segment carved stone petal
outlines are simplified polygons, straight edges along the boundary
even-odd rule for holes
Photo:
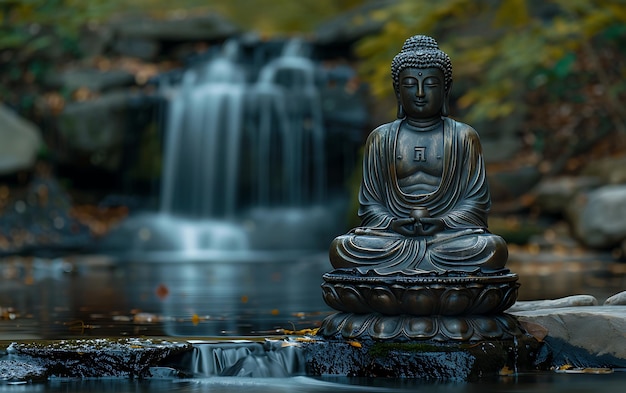
[[[467,288],[448,288],[441,297],[440,313],[443,315],[457,315],[466,314],[472,303],[472,297]]]
[[[402,302],[403,312],[410,315],[433,315],[436,309],[436,298],[431,290],[425,287],[412,287],[407,290],[402,298]]]
[[[409,338],[416,339],[429,339],[435,337],[438,333],[439,329],[438,324],[436,319],[429,317],[411,317],[406,321],[405,326],[405,330],[406,334]]]
[[[397,316],[392,317],[388,316],[383,318],[377,318],[373,320],[371,325],[369,331],[370,336],[378,338],[382,340],[387,340],[392,339],[401,335],[403,326],[403,317]]]
[[[481,291],[472,310],[472,314],[482,314],[487,313],[496,308],[501,304],[502,300],[502,290],[495,288],[486,288]]]
[[[401,310],[395,295],[391,290],[385,287],[380,287],[380,286],[372,289],[367,300],[373,311],[378,312],[385,315],[396,315],[401,313]]]

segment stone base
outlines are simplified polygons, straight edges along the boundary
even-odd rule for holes
[[[485,341],[473,343],[420,341],[397,342],[332,340],[319,337],[311,342],[304,343],[303,348],[307,371],[307,375],[337,375],[353,377],[369,377],[412,378],[430,380],[455,381],[470,381],[485,377],[501,375],[511,375],[518,372],[531,370],[539,343],[531,338],[524,336],[517,340]]]
[[[409,315],[387,316],[376,313],[364,314],[342,313],[335,313],[325,318],[317,334],[322,337],[329,339],[342,340],[382,340],[389,342],[423,341],[444,342],[458,342],[504,340],[512,340],[522,336],[524,332],[515,318],[506,314],[487,316],[414,316]]]
[[[480,315],[501,313],[515,303],[519,286],[518,275],[506,272],[495,274],[452,272],[442,274],[431,274],[409,275],[399,273],[392,275],[377,275],[373,273],[361,274],[355,269],[338,269],[323,276],[324,282],[322,286],[324,300],[332,308],[339,311],[363,314],[372,313],[379,313],[387,315],[399,315],[404,314],[418,316],[443,315]]]

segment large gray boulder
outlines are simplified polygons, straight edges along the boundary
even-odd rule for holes
[[[51,87],[72,91],[76,90],[80,88],[85,88],[94,92],[100,92],[109,90],[120,87],[127,87],[132,86],[135,82],[135,77],[132,73],[122,70],[116,70],[102,71],[92,68],[82,68],[80,69],[68,69],[64,70],[59,73],[51,74],[47,76],[46,81]]]
[[[597,248],[608,248],[618,246],[626,237],[626,185],[612,185],[602,187],[587,193],[581,193],[571,202],[567,209],[567,215],[576,237],[587,246]]]
[[[611,296],[605,300],[604,305],[610,305],[614,306],[619,305],[626,305],[626,291],[623,291]]]
[[[588,295],[576,295],[563,298],[542,300],[526,301],[517,301],[512,307],[507,310],[507,312],[529,311],[534,310],[554,308],[579,307],[586,306],[598,306],[598,301],[594,296]]]
[[[608,157],[601,159],[595,159],[582,169],[581,174],[583,176],[591,176],[601,178],[605,184],[626,184],[626,156],[622,157]]]
[[[30,168],[34,165],[38,153],[43,146],[43,140],[38,127],[31,122],[21,117],[0,103],[0,175],[9,174],[21,170]]]
[[[65,108],[63,112],[59,117],[58,129],[64,148],[59,154],[59,161],[69,164],[81,165],[83,160],[91,165],[110,171],[118,171],[122,158],[122,147],[126,130],[126,116],[128,108],[129,94],[125,92],[113,92],[88,101],[70,103]]]
[[[205,14],[179,18],[156,19],[140,18],[119,19],[110,25],[117,39],[134,39],[151,40],[164,42],[173,41],[191,41],[206,40],[210,41],[217,40],[222,40],[234,36],[242,31],[238,27],[226,19],[216,14]]]
[[[533,193],[535,197],[534,202],[534,206],[544,213],[559,215],[563,214],[569,203],[581,192],[585,192],[604,185],[603,181],[600,177],[586,176],[559,176],[542,179],[540,183],[534,188]]]
[[[542,175],[536,167],[532,166],[522,166],[518,167],[499,170],[489,171],[489,181],[491,196],[494,201],[504,201],[516,199],[527,193],[531,189],[540,181]]]
[[[581,307],[552,308],[526,311],[512,312],[526,329],[538,339],[544,342],[544,346],[538,360],[554,367],[569,365],[582,368],[595,367],[626,367],[626,347],[624,343],[626,339],[626,306],[590,306]]]

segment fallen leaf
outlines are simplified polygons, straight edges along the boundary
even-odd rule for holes
[[[316,328],[312,329],[308,328],[307,329],[295,330],[284,330],[284,333],[288,335],[316,335],[319,329],[320,328]]]
[[[157,288],[156,290],[156,294],[158,298],[162,300],[166,298],[169,294],[169,289],[164,284],[160,284]]]
[[[515,373],[514,370],[513,370],[506,366],[505,366],[499,371],[499,375],[502,376],[509,376],[514,374]]]

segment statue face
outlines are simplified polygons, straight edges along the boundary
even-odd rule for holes
[[[405,68],[399,75],[399,94],[400,102],[408,118],[422,119],[440,115],[444,103],[445,95],[445,81],[443,72],[437,68]]]

